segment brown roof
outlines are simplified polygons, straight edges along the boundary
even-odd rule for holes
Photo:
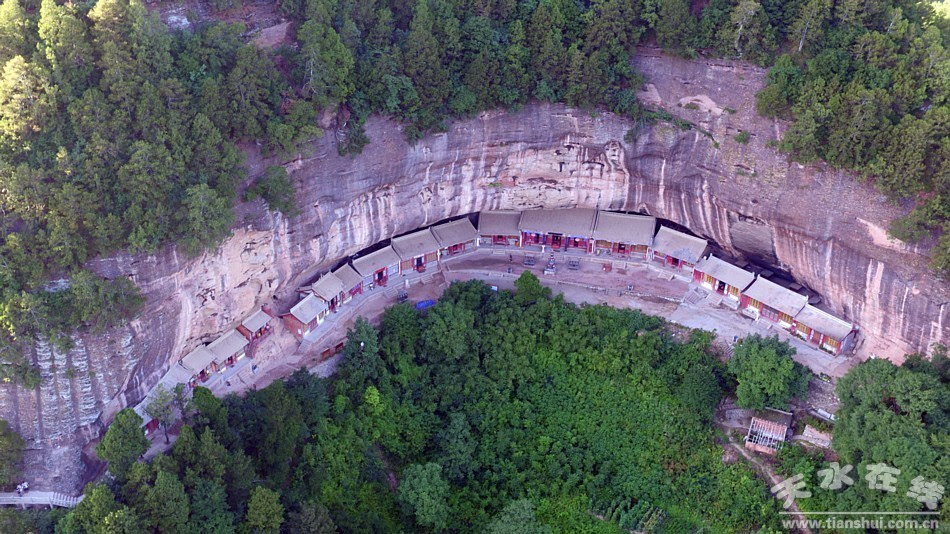
[[[432,232],[441,247],[447,247],[475,240],[477,236],[477,231],[471,223],[469,219],[466,217],[461,219],[432,227]]]
[[[755,275],[750,272],[735,266],[710,254],[695,265],[695,269],[729,285],[742,290],[749,286],[754,281]]]
[[[248,345],[248,340],[236,330],[232,329],[208,345],[207,348],[215,357],[214,361],[219,364],[223,363],[226,359],[234,355]]]
[[[785,441],[788,429],[791,425],[792,415],[789,413],[771,409],[756,412],[751,419],[749,430],[746,440],[759,445],[775,449],[781,446],[781,443]]]
[[[803,324],[836,340],[841,341],[850,334],[853,329],[853,324],[838,318],[811,305],[806,305],[794,318],[798,322]]]
[[[656,219],[649,216],[599,211],[593,233],[593,238],[617,243],[622,243],[634,245],[651,245],[653,237]]]
[[[479,213],[478,230],[479,235],[487,236],[498,235],[520,235],[519,225],[521,217],[521,212],[510,210],[503,210],[499,211],[483,211]]]
[[[777,424],[786,428],[790,427],[792,422],[792,415],[791,413],[771,408],[767,408],[765,409],[756,411],[753,416],[753,417],[763,421],[768,421]]]
[[[409,260],[429,253],[438,251],[439,245],[432,233],[429,229],[424,229],[409,234],[398,237],[392,239],[392,246],[395,251],[402,260]]]
[[[597,210],[584,208],[573,208],[571,209],[537,210],[523,211],[519,226],[519,230],[541,233],[557,233],[577,237],[591,237]]]
[[[209,351],[207,347],[202,344],[197,347],[179,361],[181,365],[193,374],[196,374],[208,367],[215,359],[215,355]]]
[[[671,256],[677,259],[694,264],[698,262],[707,248],[707,244],[706,240],[666,227],[661,226],[659,230],[654,238],[652,248],[657,251],[667,256]]]
[[[253,314],[242,321],[241,325],[248,329],[251,332],[256,332],[265,326],[270,320],[271,316],[262,310],[259,309]]]
[[[312,294],[308,294],[294,306],[290,309],[290,314],[305,324],[309,323],[314,319],[322,312],[328,309],[328,303]]]
[[[367,277],[372,275],[376,272],[386,268],[391,265],[400,263],[400,259],[394,250],[392,246],[387,246],[364,256],[353,260],[352,263],[353,268],[363,277]]]
[[[344,291],[344,284],[334,273],[327,273],[319,278],[317,281],[312,284],[311,289],[314,294],[329,302],[333,299],[338,297],[340,293]]]
[[[345,289],[349,290],[361,284],[362,282],[362,278],[349,264],[345,264],[332,273],[341,280]]]
[[[774,309],[794,317],[800,312],[807,303],[808,297],[791,291],[768,280],[759,276],[752,285],[742,292],[744,294]]]

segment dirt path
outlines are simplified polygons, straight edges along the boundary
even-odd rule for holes
[[[777,474],[771,465],[763,461],[753,453],[746,449],[743,443],[737,441],[732,435],[731,431],[736,429],[736,427],[727,425],[725,421],[719,418],[721,414],[717,413],[715,424],[722,430],[727,437],[728,442],[725,446],[737,452],[756,473],[760,477],[766,481],[770,488],[782,482],[784,479]],[[789,513],[802,514],[800,510],[794,500],[791,505],[787,510]],[[811,530],[806,526],[797,530],[806,534],[812,534]]]

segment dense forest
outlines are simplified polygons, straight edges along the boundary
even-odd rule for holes
[[[96,449],[109,464],[110,476],[86,488],[84,501],[71,512],[0,513],[0,530],[68,533],[199,532],[433,532],[542,533],[565,532],[729,532],[777,531],[780,505],[745,463],[723,464],[723,436],[712,427],[713,410],[722,394],[736,394],[740,404],[785,407],[788,399],[783,389],[800,386],[799,370],[782,362],[790,359],[789,344],[754,336],[741,341],[741,365],[725,367],[709,352],[710,334],[696,330],[684,336],[658,318],[602,306],[577,307],[554,297],[530,273],[517,281],[517,293],[493,291],[481,282],[455,283],[427,313],[403,303],[387,309],[377,329],[362,320],[349,332],[340,372],[328,382],[302,370],[265,388],[219,399],[200,386],[189,401],[170,400],[185,423],[170,452],[146,463],[139,459],[148,447],[140,417],[129,409],[121,411]],[[833,433],[838,461],[855,465],[854,486],[838,491],[817,489],[826,459],[795,444],[782,449],[777,465],[788,476],[804,474],[815,494],[797,501],[803,510],[922,510],[922,504],[899,493],[869,490],[862,480],[868,465],[882,462],[901,469],[897,484],[905,489],[916,476],[939,481],[949,472],[950,368],[945,354],[938,352],[931,361],[914,356],[901,368],[879,359],[859,365],[837,384],[842,404]],[[762,399],[747,392],[769,384],[777,397]],[[950,508],[945,502],[939,510],[946,521]]]
[[[118,250],[153,251],[168,241],[193,254],[218,244],[231,230],[235,193],[245,177],[239,141],[256,141],[266,153],[295,154],[304,141],[323,134],[315,123],[318,111],[335,111],[346,120],[338,142],[341,153],[358,153],[369,140],[362,126],[371,112],[399,117],[410,140],[446,127],[448,119],[498,107],[515,110],[531,99],[566,102],[582,108],[608,110],[630,118],[633,132],[655,120],[674,120],[669,113],[641,108],[634,95],[644,80],[629,64],[636,44],[652,39],[671,52],[693,56],[699,53],[740,58],[771,66],[768,86],[758,98],[759,112],[795,120],[780,146],[802,161],[819,159],[867,174],[896,199],[906,198],[919,207],[892,229],[900,237],[914,241],[943,233],[933,255],[935,268],[945,271],[950,263],[950,233],[942,230],[950,219],[948,105],[950,23],[927,2],[891,0],[865,2],[821,0],[712,0],[704,4],[678,0],[482,0],[470,3],[459,0],[279,0],[275,7],[294,22],[294,43],[269,52],[249,44],[241,24],[207,23],[172,32],[138,0],[105,0],[59,4],[56,0],[3,0],[0,9],[0,260],[0,373],[35,382],[19,355],[22,343],[42,336],[63,342],[72,327],[104,326],[135,313],[142,303],[131,283],[101,279],[81,269],[88,259]],[[245,193],[246,200],[263,196],[275,209],[296,214],[290,182],[276,167]],[[233,9],[235,2],[215,0],[209,9]]]

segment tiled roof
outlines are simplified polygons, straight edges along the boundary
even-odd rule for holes
[[[670,228],[661,226],[659,230],[654,238],[652,248],[657,251],[667,256],[671,256],[677,259],[694,264],[698,262],[707,248],[707,244],[706,240],[677,231]]]
[[[599,211],[593,233],[593,238],[616,243],[623,243],[633,245],[650,245],[653,239],[656,219],[649,216]]]
[[[573,208],[571,209],[535,210],[524,211],[519,225],[520,230],[541,233],[556,233],[578,237],[591,237],[593,231],[596,214],[596,210],[584,208]]]
[[[461,219],[436,226],[431,229],[433,234],[441,247],[447,247],[475,240],[477,236],[477,231],[471,223],[469,219],[466,217]]]
[[[439,245],[432,233],[429,229],[424,229],[403,236],[397,237],[392,239],[392,246],[399,257],[403,260],[409,260],[429,253],[438,251]]]
[[[695,269],[729,285],[742,290],[749,286],[755,278],[754,274],[722,260],[710,254],[695,265]]]

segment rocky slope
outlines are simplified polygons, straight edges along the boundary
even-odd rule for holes
[[[332,134],[314,143],[312,153],[287,164],[296,183],[302,214],[291,221],[269,212],[259,202],[240,206],[235,234],[219,250],[191,259],[171,249],[149,256],[119,256],[96,261],[91,267],[107,276],[131,276],[148,297],[144,313],[126,326],[97,336],[82,336],[66,355],[38,345],[32,357],[43,371],[44,385],[36,392],[6,384],[0,385],[0,417],[10,420],[30,443],[28,472],[43,484],[64,489],[78,486],[83,472],[82,448],[120,408],[138,401],[170,364],[265,302],[286,310],[296,287],[350,254],[385,238],[453,216],[486,209],[584,206],[645,212],[684,225],[729,253],[774,265],[823,296],[830,308],[859,324],[864,341],[859,354],[901,359],[906,352],[927,349],[933,342],[950,342],[950,288],[926,269],[926,251],[888,238],[884,229],[901,210],[852,176],[823,167],[795,165],[766,144],[780,135],[784,125],[754,115],[754,93],[763,85],[764,71],[748,65],[716,60],[688,61],[665,57],[645,48],[635,61],[651,82],[641,97],[699,126],[687,132],[664,122],[641,132],[632,140],[624,139],[631,123],[609,114],[593,114],[556,105],[532,105],[518,113],[493,112],[453,124],[449,131],[408,146],[397,124],[377,117],[366,126],[373,143],[358,158],[338,157]],[[269,164],[252,153],[248,163],[253,176]],[[733,139],[741,130],[751,133],[746,145]]]

